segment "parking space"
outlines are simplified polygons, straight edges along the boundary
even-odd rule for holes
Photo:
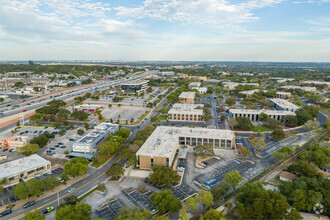
[[[136,190],[134,191],[128,193],[127,194],[125,190],[125,192],[126,194],[138,208],[143,209],[147,209],[151,210],[153,207],[153,205],[149,197],[154,192],[150,192],[143,194]]]
[[[36,177],[36,178],[41,179],[45,179],[51,176],[56,176],[54,177],[60,176],[63,172],[63,168],[59,168],[61,167],[57,168],[51,171],[51,174],[47,173],[44,173]]]
[[[107,107],[102,111],[102,115],[104,116],[106,120],[108,120],[112,119],[113,122],[117,122],[118,118],[120,122],[121,123],[126,123],[126,121],[131,122],[131,120],[136,121],[138,120],[140,116],[142,116],[145,112],[150,110],[149,108],[139,107],[130,107],[123,106],[119,107],[113,107],[109,108]]]
[[[108,203],[108,206],[99,211],[97,209],[96,214],[97,215],[101,218],[108,219],[106,220],[111,220],[115,218],[115,217],[119,212],[122,207],[126,205],[119,199],[116,199]]]

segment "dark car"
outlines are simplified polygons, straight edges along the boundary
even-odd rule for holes
[[[3,150],[2,148],[2,152],[8,151],[8,148],[4,148]]]
[[[13,212],[12,211],[11,209],[8,209],[4,211],[5,212],[0,213],[0,217],[7,215]]]
[[[31,201],[27,202],[27,203],[23,205],[23,208],[26,208],[31,206],[35,204],[37,202],[33,201]]]
[[[64,143],[60,142],[58,142],[58,145],[64,145]]]
[[[56,150],[56,148],[54,147],[50,147],[50,150]]]
[[[54,145],[55,148],[59,148],[61,146],[57,145]]]
[[[60,148],[66,148],[66,146],[65,145],[61,145]]]
[[[45,129],[49,128],[47,127],[47,126],[43,128]]]

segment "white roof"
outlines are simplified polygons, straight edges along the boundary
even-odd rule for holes
[[[270,99],[268,100],[274,103],[284,109],[286,108],[295,109],[299,109],[299,107],[292,103],[284,99],[276,98],[272,99]]]
[[[179,137],[207,138],[216,139],[222,139],[231,140],[235,137],[233,131],[229,130],[216,129],[200,128],[179,127],[163,126],[158,126],[141,147],[136,154],[138,156],[164,157],[170,158],[174,153],[178,147],[179,143]]]
[[[123,85],[138,85],[145,84],[149,82],[148,80],[132,80],[134,81],[130,81],[123,83],[121,84]]]
[[[238,93],[243,94],[247,94],[251,95],[257,92],[258,94],[259,90],[260,89],[256,89],[254,90],[242,91]]]
[[[179,96],[179,98],[190,98],[194,99],[195,95],[195,92],[182,92]]]
[[[168,113],[171,114],[195,114],[202,115],[203,113],[203,108],[202,110],[203,104],[195,104],[179,103],[175,103],[171,109],[170,109]],[[198,108],[199,107],[201,108]]]
[[[259,114],[263,112],[264,113],[268,115],[297,115],[293,112],[289,111],[282,111],[272,110],[268,110],[262,109],[264,110],[254,109],[232,109],[228,110],[232,113],[237,114]]]
[[[192,87],[192,89],[195,89],[199,91],[207,91],[207,87]]]
[[[199,82],[191,82],[189,85],[189,86],[194,87],[198,87],[202,84]]]
[[[316,90],[316,87],[306,87],[296,86],[288,85],[286,86],[280,86],[280,88],[291,89],[299,89],[307,91],[311,91]]]
[[[39,167],[49,164],[51,162],[43,158],[36,154],[33,154],[33,155],[8,162],[6,163],[0,164],[0,179],[6,178],[21,173],[23,173],[29,170]]]

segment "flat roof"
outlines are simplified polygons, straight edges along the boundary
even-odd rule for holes
[[[203,104],[198,104],[180,103],[175,103],[171,109],[170,109],[168,113],[171,114],[197,114],[202,115],[203,113]],[[201,108],[198,108],[199,107]]]
[[[316,90],[316,87],[308,87],[296,86],[288,85],[286,86],[281,86],[278,88],[293,89],[299,89],[308,91],[309,90]]]
[[[174,154],[178,147],[179,137],[203,138],[218,139],[223,139],[232,140],[235,136],[233,131],[229,130],[216,129],[200,128],[179,127],[165,126],[158,126],[141,147],[136,154],[138,156],[164,157],[170,158]]]
[[[195,97],[195,92],[182,92],[179,96],[179,98],[190,98],[194,99]]]
[[[73,157],[82,157],[88,160],[92,160],[94,156],[95,155],[89,154],[87,154],[75,152],[72,152],[66,156]]]
[[[284,99],[276,98],[272,99],[269,99],[269,101],[270,101],[284,109],[285,108],[297,109],[300,108],[296,105]]]
[[[135,80],[127,82],[120,84],[123,85],[138,85],[145,84],[149,82],[148,80]]]
[[[230,82],[225,82],[222,84],[226,85],[230,86],[230,85],[234,86],[237,85],[235,86],[240,85],[250,85],[259,86],[259,84],[255,83],[244,83]]]
[[[255,92],[259,92],[259,89],[256,89],[254,90],[242,91],[238,93],[243,94],[250,94],[251,95],[255,93]]]
[[[46,164],[50,164],[50,161],[47,160],[43,158],[36,154],[33,154],[33,155],[15,160],[5,163],[0,164],[0,179],[10,177],[16,174],[23,173],[31,169],[46,165]]]
[[[94,130],[90,132],[86,135],[79,139],[76,143],[91,143],[95,141],[106,132],[110,129],[119,126],[119,125],[108,123],[102,123],[94,127]]]
[[[255,114],[259,114],[263,112],[264,113],[268,115],[297,115],[294,112],[288,111],[269,110],[263,109],[262,110],[258,109],[231,109],[229,110],[231,113],[238,114]]]
[[[194,86],[198,87],[202,84],[199,82],[192,82],[188,85],[190,86]]]

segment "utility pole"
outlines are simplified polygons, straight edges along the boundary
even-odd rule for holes
[[[60,205],[59,198],[59,192],[57,192],[57,194],[58,206]]]

